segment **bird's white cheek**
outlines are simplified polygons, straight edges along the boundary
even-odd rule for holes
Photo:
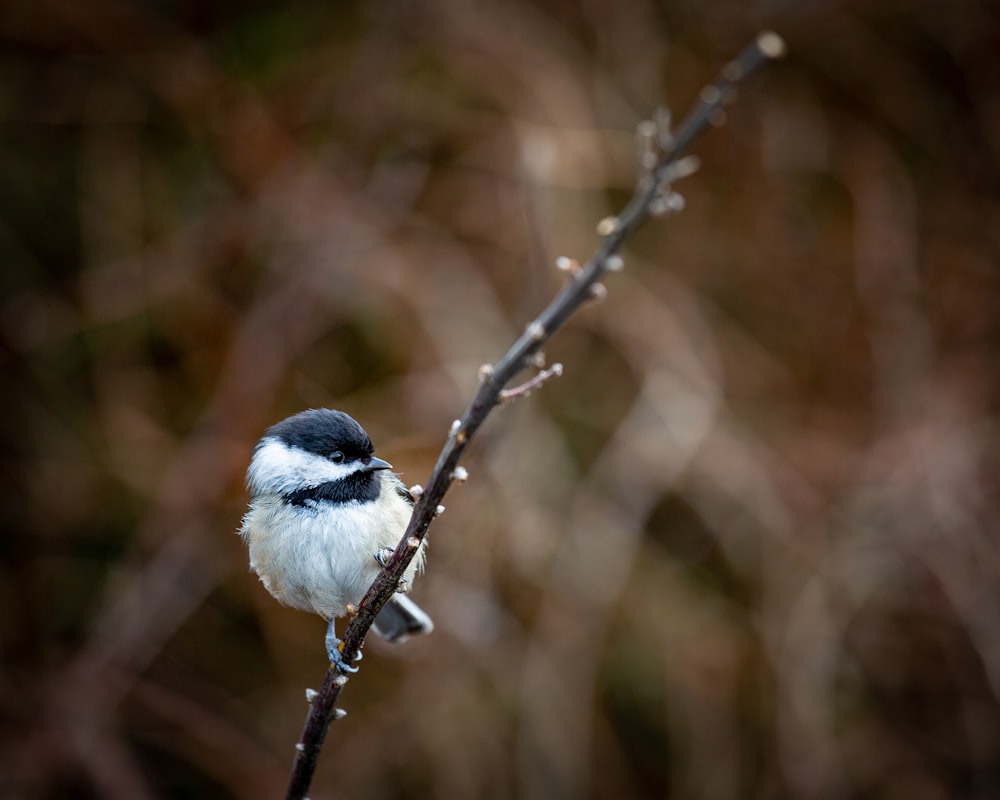
[[[279,439],[269,438],[262,440],[256,449],[247,474],[247,484],[254,494],[268,493],[287,494],[302,488],[315,486],[344,478],[357,470],[357,465],[337,464],[316,454],[289,446]]]

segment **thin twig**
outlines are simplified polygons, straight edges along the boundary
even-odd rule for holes
[[[501,390],[498,401],[501,404],[507,404],[521,397],[526,397],[530,395],[532,391],[540,387],[547,381],[552,378],[561,376],[563,372],[563,367],[561,363],[556,363],[551,368],[543,370],[528,380],[516,387],[509,389]]]
[[[681,157],[699,135],[722,117],[724,107],[734,99],[736,88],[763,64],[784,54],[784,43],[776,33],[763,32],[722,70],[716,82],[702,90],[698,104],[676,130],[669,131],[669,113],[658,112],[655,120],[640,123],[639,180],[635,193],[620,215],[602,220],[597,228],[604,241],[583,268],[560,258],[560,267],[567,270],[570,280],[496,364],[480,369],[480,388],[460,419],[455,421],[430,477],[415,506],[407,528],[395,550],[357,608],[357,613],[343,632],[343,655],[348,660],[359,650],[377,614],[390,599],[435,517],[444,509],[440,503],[453,481],[466,473],[458,465],[472,439],[490,412],[504,401],[506,386],[524,369],[528,367],[554,332],[582,305],[605,294],[599,280],[606,272],[620,270],[623,262],[618,252],[626,238],[648,217],[682,209],[682,198],[670,189],[672,182],[697,169],[697,160]],[[331,720],[342,713],[334,710],[347,676],[330,668],[319,691],[309,694],[311,706],[299,744],[285,800],[304,800]],[[506,398],[526,393],[550,376],[541,373],[519,387],[507,391]]]

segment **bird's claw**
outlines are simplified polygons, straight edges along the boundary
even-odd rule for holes
[[[359,668],[347,662],[343,655],[343,642],[338,639],[331,648],[328,644],[327,652],[330,662],[330,668],[345,674],[353,674],[358,672]],[[355,662],[359,661],[363,658],[362,654],[359,650],[353,659]]]
[[[394,552],[394,548],[388,547],[384,547],[374,554],[373,557],[382,568],[386,567]],[[409,585],[405,578],[401,578],[397,585],[396,592],[405,594],[409,592]]]
[[[352,674],[358,672],[358,667],[348,663],[343,654],[344,643],[335,634],[333,621],[331,619],[325,639],[326,648],[331,668],[336,670],[344,674]],[[352,658],[355,663],[363,659],[363,655],[359,649]]]

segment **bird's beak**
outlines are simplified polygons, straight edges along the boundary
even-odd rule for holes
[[[372,471],[386,469],[392,469],[392,465],[388,462],[376,457],[371,457],[366,463],[366,469]]]

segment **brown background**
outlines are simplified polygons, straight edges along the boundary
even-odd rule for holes
[[[620,208],[634,183],[633,127],[661,103],[681,115],[724,62],[764,26],[783,33],[791,54],[744,90],[727,123],[696,145],[704,168],[682,184],[687,210],[650,224],[627,246],[625,273],[608,278],[609,298],[572,319],[547,352],[567,367],[564,377],[491,418],[469,455],[470,482],[450,493],[416,597],[436,618],[435,635],[396,649],[374,642],[342,701],[350,716],[331,730],[312,798],[985,798],[1000,795],[1000,517],[997,384],[1000,224],[1000,28],[995,4],[984,2],[541,2],[229,3],[41,0],[0,9],[0,334],[7,531],[0,540],[0,794],[14,798],[280,797],[306,708],[302,693],[325,673],[322,620],[279,607],[249,573],[238,536],[247,452],[266,425],[305,406],[335,406],[356,415],[409,483],[424,482],[450,423],[473,393],[478,365],[496,358],[560,285],[554,257],[592,252],[596,220]]]

